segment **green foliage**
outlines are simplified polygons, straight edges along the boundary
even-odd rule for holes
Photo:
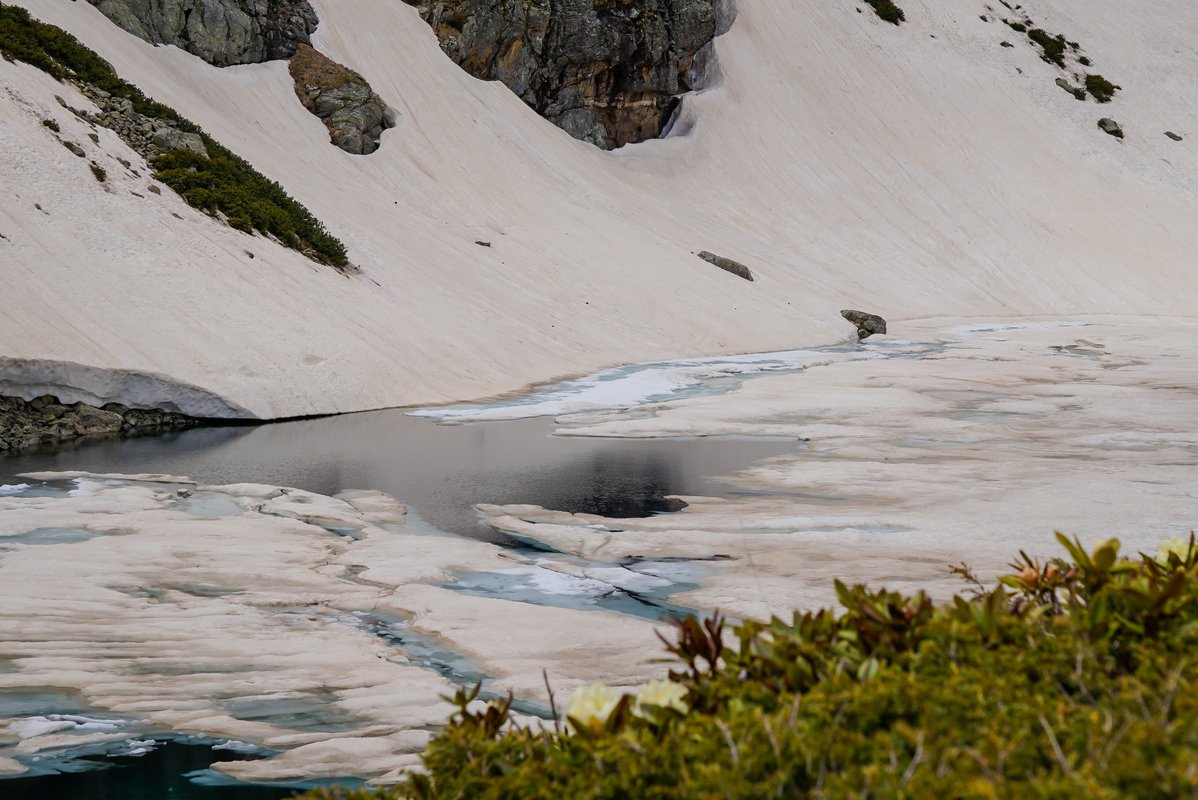
[[[60,132],[60,127],[56,120],[50,119],[45,119],[41,122],[45,127],[56,133]]]
[[[186,149],[174,150],[154,158],[151,163],[159,180],[176,191],[191,205],[213,214],[223,213],[231,227],[247,232],[255,231],[276,236],[285,246],[297,249],[315,259],[338,266],[344,266],[348,261],[344,246],[305,208],[287,194],[280,185],[255,171],[242,159],[205,135],[204,140],[209,158]]]
[[[107,175],[106,170],[93,162],[90,162],[89,166],[96,180],[102,183],[107,180]]]
[[[22,61],[38,68],[60,80],[72,80],[92,85],[114,96],[129,99],[138,113],[183,123],[183,119],[173,110],[148,98],[136,87],[124,81],[117,76],[111,65],[64,30],[33,19],[25,9],[0,3],[0,55],[9,60]]]
[[[1065,66],[1064,56],[1067,43],[1063,35],[1054,36],[1039,28],[1033,28],[1027,32],[1027,37],[1042,48],[1041,59],[1061,67]]]
[[[898,25],[905,20],[905,12],[891,0],[865,0],[874,10],[880,19],[895,25]]]
[[[1115,92],[1120,88],[1100,75],[1094,74],[1087,74],[1085,80],[1085,88],[1095,99],[1099,103],[1109,102],[1113,97]]]
[[[562,798],[733,798],[800,797],[1091,798],[1192,798],[1198,790],[1198,649],[1198,550],[1193,537],[1154,557],[1123,558],[1114,539],[1088,552],[1076,541],[1059,537],[1070,556],[1041,562],[1023,554],[996,589],[981,587],[938,607],[924,597],[836,584],[841,610],[795,614],[790,621],[744,622],[729,637],[720,618],[679,620],[669,649],[676,665],[669,678],[686,689],[687,713],[637,716],[624,702],[614,707],[605,725],[570,733],[522,729],[506,724],[508,703],[472,708],[473,693],[461,691],[453,700],[458,710],[425,753],[426,771],[385,792],[325,789],[307,795],[314,800]]]
[[[270,180],[170,108],[146,97],[138,88],[118,77],[110,64],[62,29],[32,19],[25,9],[0,4],[0,53],[4,58],[28,63],[60,79],[89,84],[116,97],[128,99],[137,113],[174,122],[179,130],[201,135],[210,158],[177,149],[154,159],[151,165],[161,181],[178,191],[190,205],[215,213],[224,213],[230,225],[240,230],[273,235],[285,244],[320,262],[342,267],[348,264],[346,249],[304,206],[289,196],[279,184]]]

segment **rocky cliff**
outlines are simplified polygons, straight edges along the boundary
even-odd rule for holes
[[[481,79],[502,81],[535,110],[574,137],[607,149],[658,137],[668,123],[681,94],[693,88],[692,71],[698,53],[717,33],[718,0],[434,0],[405,0],[416,7],[435,32],[443,50],[464,69]]]
[[[308,44],[319,20],[307,0],[87,0],[117,25],[144,40],[158,44],[173,44],[217,66],[260,62],[291,57],[300,43]]]

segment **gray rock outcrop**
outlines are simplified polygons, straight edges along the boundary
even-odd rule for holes
[[[1121,127],[1117,122],[1110,118],[1102,118],[1097,123],[1099,128],[1104,132],[1116,138],[1123,139],[1124,133]]]
[[[291,57],[299,43],[310,43],[310,35],[317,27],[317,16],[307,0],[87,0],[119,27],[151,43],[175,45],[217,66],[260,62]]]
[[[697,255],[706,261],[732,274],[751,282],[754,281],[753,274],[747,266],[731,259],[716,255],[708,251],[701,251]]]
[[[858,339],[864,339],[874,334],[885,334],[887,330],[886,321],[880,316],[856,310],[842,310],[840,315],[856,327]]]
[[[1075,86],[1071,84],[1064,78],[1058,77],[1055,81],[1056,85],[1065,91],[1070,93],[1078,100],[1084,101],[1086,98],[1086,91],[1084,88]]]
[[[289,70],[295,84],[295,91],[304,107],[322,120],[329,131],[331,142],[344,151],[354,154],[369,154],[378,149],[382,132],[392,126],[387,106],[361,75],[333,61],[306,44],[300,44],[289,63]]]
[[[449,57],[477,78],[502,81],[534,110],[574,137],[607,149],[660,136],[679,102],[677,97],[693,88],[699,53],[721,29],[725,14],[720,0],[404,0],[418,7]]]
[[[0,396],[0,454],[13,453],[30,448],[54,444],[76,438],[119,434],[144,433],[186,429],[200,425],[202,421],[176,413],[149,409],[131,409],[123,405],[112,403],[99,407],[80,402],[69,404],[60,403],[55,396],[45,395],[27,401],[17,397]]]
[[[199,134],[185,132],[169,127],[161,127],[155,131],[152,137],[152,143],[162,152],[181,149],[189,150],[207,158],[208,154],[202,138]]]
[[[88,84],[80,84],[78,89],[99,108],[99,114],[85,114],[74,109],[70,109],[92,122],[112,130],[132,149],[148,160],[172,150],[187,149],[205,157],[209,156],[203,138],[198,134],[178,130],[176,121],[142,115],[134,110],[132,102],[125,98],[117,97]]]

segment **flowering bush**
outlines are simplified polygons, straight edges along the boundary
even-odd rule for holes
[[[720,618],[679,620],[668,650],[677,659],[667,681],[654,681],[632,696],[596,685],[577,692],[566,710],[575,732],[523,729],[505,723],[506,709],[469,710],[470,693],[459,692],[457,713],[425,753],[426,772],[380,794],[325,789],[311,798],[525,799],[600,798],[902,798],[1192,798],[1198,795],[1198,549],[1193,539],[1166,542],[1157,554],[1123,558],[1114,539],[1090,550],[1060,536],[1069,556],[1042,561],[1022,554],[996,588],[980,586],[938,607],[922,594],[911,596],[836,583],[841,610],[795,614],[790,621],[744,622],[729,637]]]

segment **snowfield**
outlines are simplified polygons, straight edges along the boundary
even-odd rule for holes
[[[1193,317],[1198,290],[1198,128],[1198,53],[1187,38],[1198,26],[1198,6],[1178,1],[1132,6],[1112,0],[1063,0],[1025,8],[1040,25],[1080,42],[1098,71],[1124,88],[1109,105],[1079,102],[1053,84],[1059,72],[977,0],[907,1],[907,24],[885,25],[866,8],[801,0],[741,0],[733,28],[716,41],[717,73],[710,87],[686,99],[672,136],[606,153],[574,140],[536,115],[501,84],[475,81],[444,56],[413,8],[393,0],[318,0],[317,48],[363,74],[396,112],[397,124],[372,156],[351,156],[332,146],[321,123],[299,105],[284,61],[219,69],[173,47],[154,47],[117,28],[87,3],[20,0],[35,16],[69,30],[111,62],[121,76],[180,111],[295,195],[345,241],[363,274],[348,277],[207,219],[171,193],[149,194],[146,166],[108,130],[90,130],[54,99],[87,109],[86,98],[26,65],[0,62],[0,254],[6,301],[0,311],[0,378],[6,393],[151,402],[130,387],[182,387],[154,397],[197,413],[268,418],[471,399],[630,362],[783,350],[836,341],[852,334],[837,310],[855,306],[891,318],[1105,314]],[[705,249],[744,262],[758,278],[750,284],[706,264],[692,253]],[[41,123],[49,117],[88,154],[77,159]],[[1128,134],[1121,142],[1097,129],[1100,116],[1114,116]],[[88,159],[107,169],[107,183],[91,177]]]

